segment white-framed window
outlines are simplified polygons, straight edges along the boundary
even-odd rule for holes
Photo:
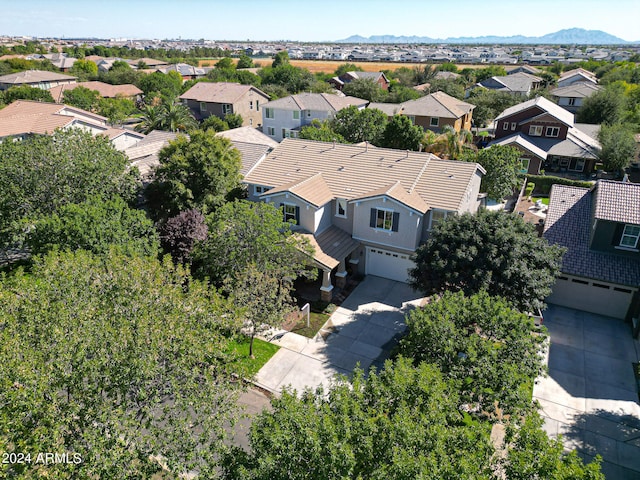
[[[230,104],[222,104],[222,111],[223,115],[230,114],[232,113],[232,105]]]
[[[253,110],[253,102],[254,101],[250,100],[249,105],[250,110]]]
[[[411,115],[407,115],[407,116],[413,125],[415,125],[415,116]]]
[[[273,119],[274,117],[274,109],[272,108],[266,108],[265,111],[265,118],[269,119]]]
[[[638,245],[638,242],[640,238],[640,226],[636,225],[626,224],[623,231],[620,241],[620,247],[635,249]]]
[[[296,120],[300,119],[300,111],[296,110],[295,110],[291,113],[293,113],[293,119]]]
[[[529,135],[534,136],[541,136],[543,131],[543,126],[537,125],[531,125],[529,131]]]
[[[449,212],[441,210],[434,210],[436,209],[432,210],[431,211],[429,227],[429,230],[433,229],[435,226],[443,220],[447,218]]]
[[[347,216],[347,203],[346,199],[338,198],[336,200],[336,211],[335,215],[338,217],[346,218]]]
[[[554,127],[548,126],[550,127],[546,127],[545,136],[550,137],[558,137],[559,135],[559,127]]]
[[[392,231],[393,225],[393,211],[381,209],[377,209],[376,220],[376,228],[381,230]]]
[[[284,204],[283,206],[284,220],[286,222],[295,222],[297,221],[296,214],[296,206],[292,204]]]
[[[430,120],[430,125],[431,127],[435,127],[439,126],[439,117],[431,117]]]
[[[273,127],[267,127],[267,134],[270,136],[275,136],[275,128]]]
[[[258,185],[254,185],[254,193],[255,195],[259,195],[267,191],[268,189],[267,187]]]
[[[201,102],[200,101],[199,106],[201,112],[206,112],[207,110],[207,103],[205,102]]]
[[[517,127],[517,123],[516,122],[512,122],[511,125],[511,130],[514,131],[515,131]]]
[[[529,168],[530,163],[530,159],[525,157],[521,157],[523,158],[520,158],[521,166],[521,172],[523,173],[527,173]]]
[[[508,130],[510,124],[508,123],[510,122],[503,122],[503,128],[504,130]]]

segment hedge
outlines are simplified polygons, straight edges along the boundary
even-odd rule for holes
[[[591,188],[595,182],[572,180],[560,177],[541,175],[527,175],[527,181],[535,183],[535,188],[534,193],[538,194],[549,195],[552,184],[558,184],[578,187]]]

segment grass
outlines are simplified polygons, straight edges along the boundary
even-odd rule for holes
[[[241,377],[246,378],[251,377],[256,374],[265,363],[279,350],[278,346],[259,339],[254,339],[253,351],[254,355],[253,359],[249,357],[249,349],[250,339],[246,336],[231,342],[229,346],[228,353],[233,353],[237,358],[230,365],[232,370]]]
[[[307,320],[305,315],[292,327],[290,331],[308,338],[313,338],[320,329],[329,318],[330,314],[311,311],[309,319],[309,327],[307,327]]]
[[[549,197],[533,197],[532,200],[534,203],[539,200],[545,205],[548,206],[549,204]]]

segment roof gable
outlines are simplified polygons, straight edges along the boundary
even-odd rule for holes
[[[199,82],[194,85],[187,91],[179,97],[180,99],[193,100],[201,102],[216,103],[228,103],[232,104],[238,101],[245,94],[252,90],[263,96],[264,98],[269,99],[268,95],[256,88],[250,85],[243,85],[235,83],[221,82]]]

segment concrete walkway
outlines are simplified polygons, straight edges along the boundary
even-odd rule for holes
[[[542,407],[540,412],[545,419],[545,429],[550,436],[562,434],[566,449],[576,449],[585,460],[590,461],[597,453],[603,457],[602,469],[608,480],[640,479],[640,410],[637,387],[631,364],[640,360],[640,343],[632,339],[630,327],[620,320],[557,306],[550,305],[544,316],[544,322],[550,333],[551,343],[549,354],[549,376],[538,380],[533,392]]]
[[[273,392],[280,392],[287,386],[301,392],[306,388],[328,387],[336,375],[350,375],[357,364],[367,372],[371,366],[381,367],[405,329],[404,317],[408,311],[422,302],[422,297],[406,284],[368,275],[334,313],[315,338],[311,339],[289,332],[279,332],[269,341],[282,347],[262,368],[255,377],[257,384]]]

